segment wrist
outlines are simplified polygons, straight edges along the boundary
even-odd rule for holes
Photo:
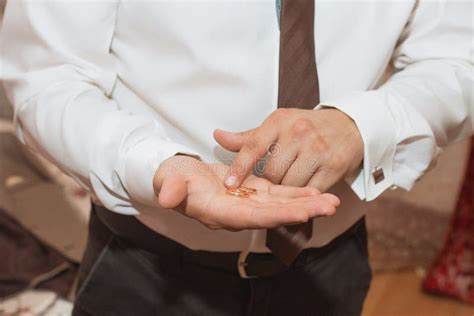
[[[364,146],[362,137],[358,128],[355,121],[346,113],[342,111],[337,108],[323,108],[319,110],[328,112],[326,113],[331,113],[331,117],[330,121],[335,122],[339,122],[338,128],[344,135],[347,141],[347,145],[351,159],[352,164],[349,167],[346,176],[350,176],[354,174],[360,167],[362,163],[364,154]]]

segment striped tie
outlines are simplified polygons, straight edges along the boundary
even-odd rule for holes
[[[315,7],[314,0],[282,0],[280,23],[280,50],[279,73],[279,85],[278,108],[292,108],[313,109],[319,102],[319,88],[315,57],[314,34],[314,13]],[[312,235],[312,220],[306,223],[267,230],[266,245],[282,262],[289,266],[302,250]]]

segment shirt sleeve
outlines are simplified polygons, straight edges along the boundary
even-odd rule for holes
[[[360,199],[373,200],[389,187],[396,186],[409,190],[414,184],[434,163],[443,146],[469,136],[473,133],[474,91],[473,93],[472,1],[422,1],[415,6],[412,16],[400,39],[393,57],[394,75],[381,87],[372,91],[355,92],[337,99],[323,101],[319,107],[334,107],[344,112],[354,120],[360,131],[364,144],[364,158],[363,165],[358,175],[347,180]]]
[[[163,160],[177,153],[197,155],[194,151],[170,140],[160,125],[151,117],[122,110],[111,96],[117,77],[115,61],[109,50],[115,29],[117,1],[72,2],[68,1],[32,1],[17,0],[8,2],[1,37],[1,66],[0,73],[8,96],[14,107],[16,129],[20,140],[55,163],[89,189],[108,209],[125,214],[136,214],[137,205],[156,205],[152,182],[155,171]]]

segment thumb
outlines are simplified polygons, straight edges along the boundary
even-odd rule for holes
[[[220,129],[216,129],[213,134],[214,137],[218,144],[224,148],[231,151],[236,152],[240,151],[246,140],[248,136],[254,129],[242,132],[235,132],[237,133],[222,130]]]
[[[184,201],[187,196],[187,184],[186,180],[182,177],[178,176],[172,176],[164,178],[158,197],[158,201],[160,206],[167,209],[172,209],[177,207]]]

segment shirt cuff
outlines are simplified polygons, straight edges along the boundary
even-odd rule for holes
[[[364,154],[363,165],[359,173],[354,176],[345,179],[355,193],[360,199],[369,201],[374,199],[387,189],[393,185],[393,162],[397,141],[396,137],[397,133],[396,125],[387,106],[389,96],[382,91],[378,90],[377,91],[355,92],[340,98],[323,102],[318,105],[316,109],[328,107],[335,108],[343,112],[351,118],[357,126],[361,135],[364,145]]]
[[[155,207],[158,205],[153,186],[153,179],[156,171],[163,161],[179,153],[191,156],[199,159],[199,155],[195,152],[187,147],[168,140],[148,138],[133,146],[128,150],[125,156],[124,185],[132,200],[142,204]]]

